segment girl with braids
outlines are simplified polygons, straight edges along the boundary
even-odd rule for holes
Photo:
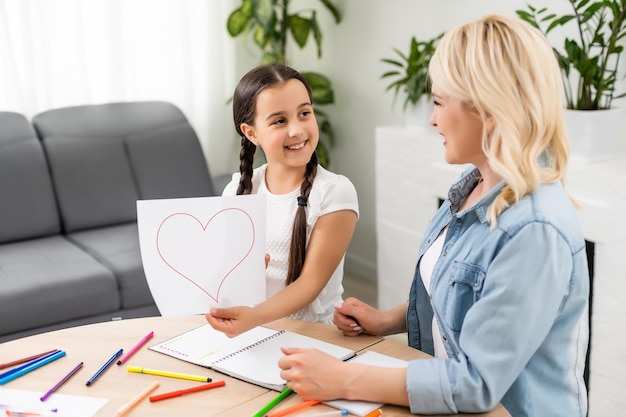
[[[315,149],[319,140],[319,131],[314,112],[310,86],[300,73],[285,65],[273,63],[254,68],[242,77],[235,90],[233,101],[233,113],[235,128],[241,138],[240,169],[223,191],[223,195],[265,194],[267,199],[266,245],[267,279],[266,301],[253,307],[239,306],[228,308],[213,308],[205,317],[213,327],[232,337],[261,324],[286,316],[309,321],[332,323],[334,305],[342,302],[343,289],[342,284],[344,256],[358,219],[358,204],[356,191],[353,185],[346,177],[332,173],[319,166]],[[253,158],[258,146],[264,151],[267,163],[253,170]]]
[[[564,187],[569,145],[563,118],[564,96],[557,59],[550,44],[539,31],[519,18],[491,15],[448,31],[439,43],[428,67],[435,106],[430,120],[440,133],[447,164],[471,164],[451,187],[448,196],[429,223],[418,252],[418,262],[407,302],[382,312],[350,297],[335,312],[334,322],[348,337],[363,333],[382,335],[408,331],[409,345],[435,356],[431,359],[413,360],[403,369],[382,368],[341,361],[312,349],[282,348],[286,355],[278,362],[287,385],[306,399],[329,400],[337,398],[360,399],[404,405],[417,414],[483,413],[501,403],[513,417],[545,416],[580,417],[587,415],[587,396],[583,375],[588,338],[588,302],[589,280],[585,244],[575,209]]]

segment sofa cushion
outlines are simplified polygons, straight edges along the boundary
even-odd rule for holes
[[[215,195],[212,181],[206,161],[198,139],[192,127],[185,121],[181,121],[126,137],[126,146],[137,186],[140,199],[173,198],[208,196]]]
[[[123,139],[115,137],[94,137],[51,136],[43,138],[43,142],[49,161],[52,178],[57,194],[58,202],[65,232],[70,232],[129,222],[136,220],[136,202],[138,195],[124,145]]]
[[[0,306],[2,306],[2,318],[0,322],[0,334],[4,334],[118,310],[120,305],[117,281],[112,273],[86,253],[61,235],[42,238],[13,243],[7,243],[0,246]]]
[[[0,112],[0,243],[15,241],[46,236],[58,233],[60,229],[60,223],[53,190],[43,150],[31,124],[23,115],[11,112]]]
[[[128,224],[82,231],[68,234],[68,238],[112,271],[117,278],[122,309],[134,308],[149,305],[154,305],[154,301],[148,286],[143,269],[139,245],[137,223]]]
[[[211,179],[197,136],[182,112],[170,102],[142,102],[115,103],[69,107],[42,112],[33,118],[33,123],[43,143],[49,159],[54,185],[57,190],[60,211],[64,230],[69,233],[136,221],[136,199],[207,196],[214,195]]]

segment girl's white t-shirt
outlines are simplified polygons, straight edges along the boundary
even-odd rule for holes
[[[284,288],[287,275],[289,252],[294,219],[297,208],[297,198],[301,192],[299,188],[287,194],[273,194],[267,189],[265,181],[266,163],[253,171],[251,194],[265,194],[267,203],[266,226],[266,252],[271,256],[266,273],[266,298],[270,298]],[[339,210],[352,210],[359,216],[356,189],[347,177],[330,172],[318,165],[317,172],[308,200],[307,212],[307,246],[314,227],[319,217]],[[344,255],[327,284],[313,302],[299,311],[292,314],[288,318],[317,322],[332,323],[334,304],[342,302],[343,288],[342,284],[344,260]],[[231,182],[225,187],[222,196],[236,195],[241,173],[234,173]]]

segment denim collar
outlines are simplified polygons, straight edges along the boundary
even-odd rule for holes
[[[452,185],[448,193],[448,198],[450,202],[450,212],[451,216],[457,215],[457,217],[461,217],[469,212],[475,212],[481,223],[487,222],[487,211],[489,207],[501,190],[505,185],[505,180],[501,181],[474,205],[458,213],[458,208],[480,181],[482,177],[478,169],[474,168],[470,172],[466,171],[459,181]]]

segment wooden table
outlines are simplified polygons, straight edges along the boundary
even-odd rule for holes
[[[114,416],[117,410],[155,380],[160,382],[159,388],[152,395],[195,386],[192,381],[126,372],[126,366],[136,366],[199,375],[209,375],[214,381],[225,380],[226,386],[163,401],[152,403],[146,399],[133,408],[127,415],[133,417],[183,416],[187,417],[202,416],[239,417],[252,415],[275,397],[277,393],[177,359],[146,349],[150,346],[206,323],[203,315],[170,318],[154,317],[93,324],[40,334],[0,344],[0,363],[57,348],[67,351],[66,356],[4,385],[5,388],[29,390],[44,393],[69,371],[74,364],[83,361],[84,368],[59,389],[58,393],[90,397],[108,398],[109,400],[95,416]],[[345,337],[334,326],[293,320],[281,319],[267,325],[269,327],[297,332],[348,348],[355,351],[372,350],[404,359],[427,358],[425,354],[396,342],[373,336]],[[86,382],[114,352],[122,348],[128,350],[150,331],[154,331],[154,337],[121,366],[113,364],[92,386],[86,386]],[[406,416],[411,415],[406,407],[384,406],[383,416]],[[510,416],[502,406],[490,413],[471,416],[505,417]],[[293,394],[280,404],[281,408],[302,401],[298,395]],[[323,404],[308,408],[307,413],[334,410]]]

